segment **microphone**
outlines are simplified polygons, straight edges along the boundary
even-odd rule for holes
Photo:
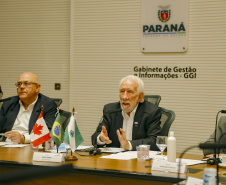
[[[0,102],[3,102],[11,100],[11,97],[3,99],[0,99]]]
[[[89,152],[91,156],[92,155],[96,155],[101,154],[101,150],[97,148],[97,139],[98,133],[96,133],[95,138],[95,140],[93,142],[94,149]],[[117,110],[112,110],[105,112],[101,118],[100,122],[99,123],[99,124],[103,121],[104,117],[108,114],[116,113],[117,112],[122,111],[122,109],[115,109]]]
[[[89,154],[92,155],[98,155],[102,153],[100,149],[98,148],[97,147],[97,135],[95,136],[96,138],[93,143],[94,147],[94,149],[92,150],[90,150]]]
[[[222,144],[210,143],[200,143],[199,146],[199,148],[204,149],[217,149],[226,148],[226,144]]]
[[[219,163],[221,163],[220,159],[216,157],[216,150],[220,151],[219,150],[219,149],[224,148],[226,148],[226,144],[210,143],[200,143],[199,146],[200,149],[214,149],[215,152],[213,157],[208,158],[207,160],[207,164],[214,165],[216,164],[218,166]],[[217,166],[217,170],[218,172],[218,168]],[[218,180],[218,175],[217,178]]]
[[[213,165],[217,164],[217,175],[216,173],[217,180],[217,184],[219,184],[219,174],[218,176],[219,168],[219,163],[221,163],[220,159],[219,158],[218,156],[217,158],[217,153],[218,155],[221,148],[226,148],[226,144],[218,144],[216,139],[217,131],[217,127],[218,117],[219,113],[226,113],[226,110],[222,110],[218,112],[216,117],[215,132],[214,139],[214,143],[208,143],[200,144],[199,147],[203,149],[205,149],[209,148],[214,149],[214,153],[212,158],[207,159],[207,163]]]

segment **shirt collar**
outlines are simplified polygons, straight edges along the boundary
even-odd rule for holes
[[[27,110],[30,110],[28,109],[33,108],[38,99],[38,96],[35,101],[28,106]],[[21,100],[19,100],[20,108],[22,105],[23,109],[24,107]]]

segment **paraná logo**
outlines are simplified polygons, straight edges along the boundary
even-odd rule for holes
[[[171,10],[167,8],[169,8],[169,6],[164,7],[162,6],[158,6],[162,9],[160,10],[158,10],[158,17],[160,21],[165,23],[166,22],[170,19],[171,15]]]

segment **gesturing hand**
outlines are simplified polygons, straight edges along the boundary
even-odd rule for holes
[[[109,139],[108,134],[108,133],[105,126],[102,126],[102,130],[100,134],[100,138],[99,136],[100,141],[105,142],[107,144],[109,144],[113,142]]]
[[[129,150],[130,148],[130,146],[128,140],[126,138],[126,134],[124,130],[120,128],[120,132],[118,129],[117,132],[118,138],[121,145],[125,150]]]

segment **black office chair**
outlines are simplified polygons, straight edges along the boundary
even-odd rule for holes
[[[159,95],[144,95],[144,99],[158,106],[161,100],[161,96]]]
[[[2,99],[3,93],[1,88],[1,84],[0,86],[0,99]],[[1,101],[0,105],[0,109],[1,109],[2,103]]]
[[[52,98],[52,100],[54,100],[57,105],[58,108],[61,104],[62,102],[62,99],[58,98]]]
[[[63,129],[65,132],[65,128],[66,130],[68,123],[69,125],[71,114],[73,113],[60,109],[59,111],[61,120],[62,122]]]
[[[1,84],[0,86],[0,99],[2,97],[3,93],[1,88]]]
[[[170,110],[160,107],[162,113],[161,122],[161,131],[160,135],[163,136],[168,136],[169,131],[172,124],[175,118],[175,114],[174,111]]]

